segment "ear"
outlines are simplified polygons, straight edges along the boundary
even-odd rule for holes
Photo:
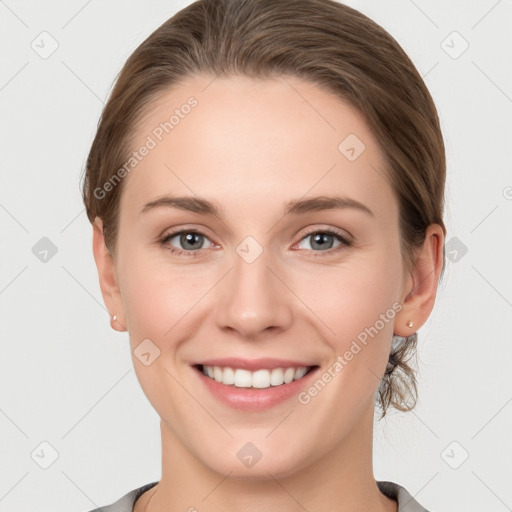
[[[406,279],[401,298],[403,309],[397,314],[393,333],[404,337],[409,336],[418,330],[427,320],[434,306],[439,278],[443,267],[444,241],[444,233],[442,227],[438,224],[431,224],[427,229],[425,240],[422,248],[418,251],[413,269]],[[409,320],[413,322],[412,328],[407,326]]]
[[[125,325],[126,325],[123,305],[115,271],[115,260],[106,246],[103,229],[103,221],[97,216],[93,224],[93,252],[98,272],[99,281],[103,299],[111,317],[110,321],[112,328],[120,332],[126,331]],[[112,316],[116,316],[115,321]]]

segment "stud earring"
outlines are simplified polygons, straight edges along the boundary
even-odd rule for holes
[[[127,330],[121,325],[117,319],[118,318],[116,314],[111,317],[110,324],[112,328],[113,329],[119,332],[123,332]]]
[[[407,324],[407,325],[410,329],[413,325],[413,322],[411,321],[410,320]]]

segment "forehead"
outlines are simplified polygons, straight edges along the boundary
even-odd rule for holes
[[[361,115],[341,99],[311,83],[292,77],[282,77],[264,80],[238,76],[216,78],[205,76],[196,76],[160,95],[144,114],[134,133],[133,151],[149,146],[127,177],[120,207],[140,210],[146,202],[164,194],[199,195],[239,211],[265,199],[269,207],[279,206],[288,200],[310,195],[340,194],[349,196],[366,204],[393,201],[392,192],[384,171],[384,159],[376,141]]]

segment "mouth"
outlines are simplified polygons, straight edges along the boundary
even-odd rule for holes
[[[253,371],[246,369],[227,366],[214,366],[199,364],[192,366],[199,372],[209,379],[234,389],[238,388],[259,390],[282,387],[304,378],[320,366],[315,365],[312,366],[264,368]]]
[[[191,362],[190,366],[198,379],[198,386],[216,401],[228,407],[245,413],[256,412],[260,413],[273,408],[281,404],[290,404],[290,400],[297,397],[306,387],[311,386],[316,374],[320,372],[320,366],[304,360],[269,358],[248,359],[237,357],[225,357]]]

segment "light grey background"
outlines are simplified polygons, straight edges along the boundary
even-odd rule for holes
[[[132,368],[127,333],[112,332],[102,300],[91,248],[91,230],[80,197],[79,180],[103,104],[122,65],[139,43],[188,1],[28,1],[0,0],[0,32],[1,180],[0,189],[1,257],[0,288],[0,511],[83,511],[113,502],[133,488],[160,478],[160,420],[143,394]],[[347,1],[388,30],[406,50],[425,79],[439,110],[447,150],[448,172],[446,195],[447,252],[450,256],[433,313],[419,333],[420,401],[413,413],[391,415],[375,427],[375,477],[404,485],[423,505],[434,511],[512,511],[512,354],[510,328],[512,305],[512,154],[512,1],[451,1],[388,0],[384,2]],[[45,236],[58,248],[56,254],[41,252],[38,242]],[[44,59],[39,54],[50,51],[53,39],[59,48]]]

